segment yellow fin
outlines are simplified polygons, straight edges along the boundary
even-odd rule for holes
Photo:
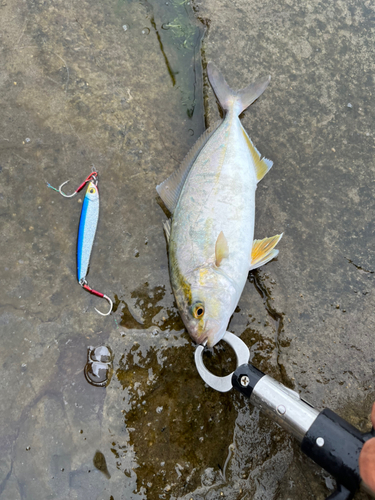
[[[228,257],[229,253],[229,249],[227,241],[224,235],[223,231],[221,231],[217,239],[215,246],[215,262],[217,267],[219,267],[223,259],[224,258]]]
[[[262,179],[271,168],[273,164],[273,162],[265,157],[261,158],[261,155],[257,149],[253,144],[251,140],[247,134],[244,128],[242,126],[242,130],[248,146],[253,160],[256,171],[256,175],[258,183]]]
[[[281,238],[283,234],[279,234],[272,237],[261,240],[254,240],[250,258],[250,270],[255,269],[265,264],[277,256],[279,250],[274,250],[274,248]]]

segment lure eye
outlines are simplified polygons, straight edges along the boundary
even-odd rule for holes
[[[95,188],[92,188],[88,191],[92,194],[95,193]]]
[[[197,319],[198,319],[202,318],[205,312],[205,309],[203,304],[202,303],[198,303],[193,306],[193,316]]]

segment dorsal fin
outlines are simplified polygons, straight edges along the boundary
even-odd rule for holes
[[[248,135],[245,129],[242,126],[242,130],[248,146],[253,160],[256,172],[257,181],[259,182],[266,174],[271,168],[273,164],[273,162],[265,157],[261,158],[261,154],[254,145]]]
[[[218,128],[222,122],[220,119],[219,121],[205,131],[196,142],[177,169],[163,182],[156,187],[157,192],[170,212],[173,213],[175,209],[184,184],[192,166],[204,146],[212,135]]]

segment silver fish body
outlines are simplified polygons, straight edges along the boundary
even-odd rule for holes
[[[226,113],[225,119],[206,134],[202,141],[188,156],[179,172],[157,187],[159,193],[173,214],[171,226],[167,231],[169,235],[169,267],[172,286],[180,313],[186,327],[194,341],[200,344],[215,345],[224,335],[230,318],[236,307],[246,282],[249,270],[263,264],[278,254],[274,248],[281,235],[261,241],[254,240],[255,198],[257,183],[272,166],[272,162],[261,158],[259,153],[252,144],[237,115],[260,95],[268,84],[269,77],[239,92],[231,90],[217,69],[209,62],[208,72],[211,84]],[[175,193],[172,202],[169,198],[170,192]]]

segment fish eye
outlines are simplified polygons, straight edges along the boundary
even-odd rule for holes
[[[92,187],[89,191],[91,194],[95,193],[95,189],[93,188]]]
[[[198,319],[202,318],[205,312],[205,309],[203,304],[202,303],[198,303],[194,305],[192,310],[194,318]]]

